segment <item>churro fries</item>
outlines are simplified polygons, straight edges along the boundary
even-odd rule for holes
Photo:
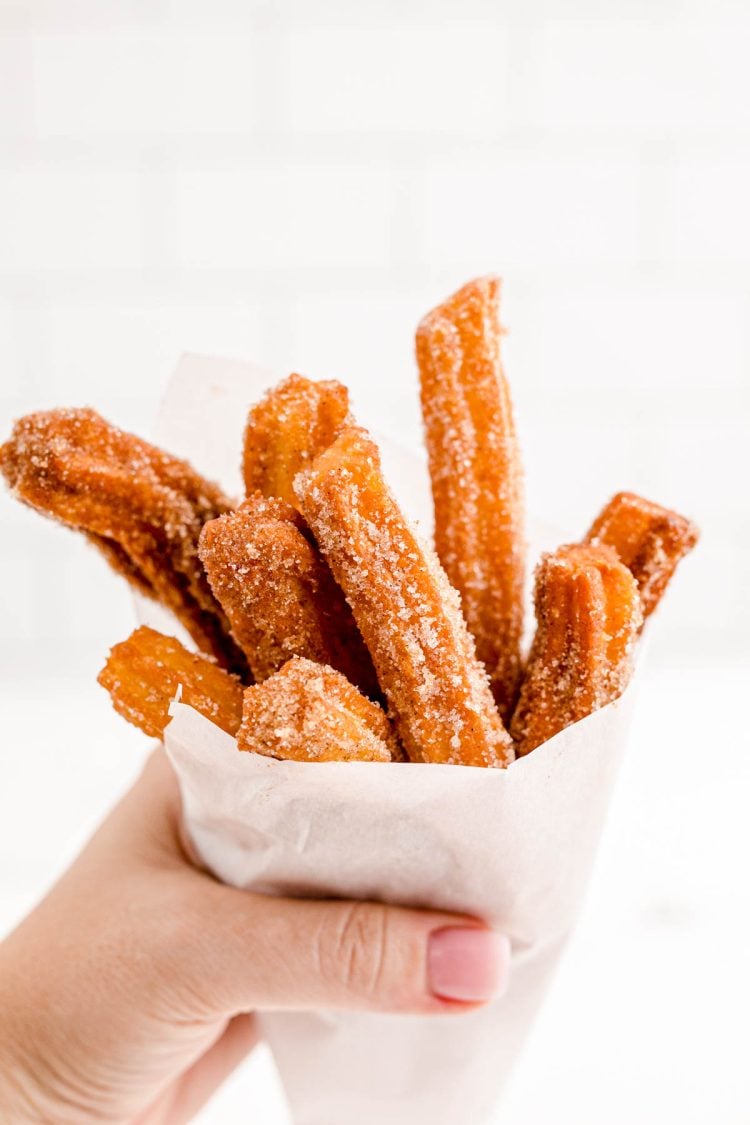
[[[277,758],[312,762],[335,761],[373,761],[386,762],[400,759],[400,752],[388,720],[380,707],[364,696],[338,671],[296,656],[263,683],[245,690],[242,723],[237,735],[238,748]]]
[[[180,701],[192,707],[231,735],[235,734],[241,722],[243,686],[237,678],[204,657],[188,652],[178,640],[164,635],[145,625],[134,631],[129,638],[113,647],[97,680],[109,693],[114,709],[129,722],[151,737],[161,738],[169,719],[169,704],[179,696]]]
[[[416,351],[420,374],[422,406],[434,503],[436,552],[451,582],[461,595],[463,613],[476,642],[477,655],[489,672],[491,686],[502,717],[508,719],[515,701],[521,670],[525,554],[521,464],[509,389],[500,359],[499,278],[487,277],[470,282],[422,320],[416,334]]]
[[[268,497],[278,497],[296,506],[293,482],[297,473],[309,466],[317,455],[332,443],[350,419],[348,390],[336,381],[313,381],[294,373],[270,391],[249,413],[244,436],[243,473],[248,497],[257,491]]]
[[[621,492],[612,498],[595,520],[586,537],[587,542],[611,547],[633,575],[638,585],[642,602],[644,620],[652,613],[658,604],[679,562],[697,543],[699,535],[696,525],[676,512],[660,506],[631,492]]]
[[[377,694],[378,687],[372,663],[343,595],[299,514],[282,499],[266,499],[257,492],[234,511],[204,525],[198,550],[215,595],[227,615],[235,638],[245,654],[256,682],[260,682],[280,669],[294,655],[335,667],[369,695]]]
[[[228,668],[243,669],[245,661],[231,639],[223,612],[213,596],[196,551],[202,524],[231,508],[231,503],[218,488],[198,475],[190,465],[113,426],[91,409],[62,409],[28,415],[15,424],[10,440],[0,448],[0,469],[17,498],[46,515],[86,534],[112,565],[140,591],[158,599],[174,613],[198,646]]]
[[[570,544],[544,556],[537,570],[535,597],[537,628],[511,728],[519,756],[527,753],[565,727],[618,698],[630,677],[635,639],[643,618],[636,580],[608,547]]]
[[[336,579],[346,595],[373,661],[401,740],[410,759],[417,761],[504,767],[513,759],[512,743],[496,710],[485,672],[477,660],[472,641],[462,617],[458,598],[433,554],[419,543],[383,479],[377,447],[362,428],[350,427],[295,482],[298,500]]]
[[[628,684],[637,636],[699,532],[688,519],[628,492],[619,493],[602,510],[583,541],[544,555],[536,571],[536,632],[526,664],[521,650],[525,577],[523,481],[511,399],[500,356],[499,279],[491,276],[471,281],[426,315],[416,330],[416,350],[435,516],[435,553],[418,539],[383,478],[378,448],[352,417],[345,385],[290,375],[250,408],[243,438],[242,466],[247,498],[238,506],[184,462],[111,425],[90,409],[45,411],[20,418],[0,452],[0,471],[19,500],[81,532],[135,589],[170,608],[204,656],[144,626],[113,648],[99,678],[119,713],[152,737],[162,737],[175,694],[237,739],[240,748],[276,758],[304,761],[380,761],[504,767],[617,697]]]

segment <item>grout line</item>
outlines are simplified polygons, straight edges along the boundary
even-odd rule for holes
[[[409,260],[405,255],[384,266],[367,266],[313,264],[248,267],[182,267],[169,261],[175,250],[171,215],[166,214],[161,248],[145,274],[138,268],[52,269],[30,273],[0,269],[0,300],[31,306],[53,300],[63,303],[88,299],[96,302],[161,300],[167,294],[172,298],[221,299],[239,294],[257,298],[272,294],[275,299],[288,299],[312,289],[321,294],[353,290],[399,294],[452,283],[464,267],[463,262],[444,263],[437,267],[423,260],[415,235],[414,252],[420,260]],[[507,289],[517,301],[521,295],[531,299],[558,294],[562,285],[566,292],[606,294],[609,289],[615,297],[621,290],[655,291],[659,295],[667,288],[674,294],[704,293],[742,299],[750,297],[750,277],[747,260],[697,259],[676,262],[650,260],[647,279],[643,275],[643,263],[612,262],[596,263],[561,261],[524,267],[507,260],[503,270]],[[146,220],[146,228],[158,221],[171,204],[170,183],[168,174],[163,194]],[[407,193],[397,202],[394,227],[408,220],[410,208],[418,204]]]
[[[441,164],[462,156],[481,164],[503,158],[544,157],[550,160],[595,157],[618,150],[638,161],[647,145],[654,154],[667,149],[681,157],[699,153],[707,159],[732,153],[744,157],[750,141],[750,126],[656,127],[545,126],[530,119],[524,126],[500,127],[493,135],[438,129],[433,131],[347,130],[301,131],[293,127],[286,83],[282,78],[289,61],[283,50],[283,35],[269,28],[257,75],[256,91],[259,116],[272,125],[261,128],[250,123],[247,130],[216,134],[204,133],[169,135],[157,130],[127,131],[108,135],[90,134],[35,137],[0,135],[0,167],[43,166],[48,163],[135,164],[156,145],[160,145],[166,158],[190,167],[218,166],[255,168],[271,164],[326,166],[333,160],[343,165],[401,163],[410,166],[423,161]],[[514,94],[521,114],[532,93],[518,88]]]

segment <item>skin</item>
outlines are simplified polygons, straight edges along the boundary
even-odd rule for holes
[[[456,927],[472,941],[481,925],[466,917],[366,903],[309,901],[267,897],[223,886],[193,863],[182,836],[178,786],[162,748],[153,753],[139,779],[105,820],[77,860],[46,897],[0,947],[0,1120],[16,1123],[176,1125],[189,1121],[258,1041],[253,1010],[330,1008],[437,1014],[464,1011],[477,1005],[441,999],[430,991],[428,953],[429,934]],[[508,965],[496,967],[496,986]]]

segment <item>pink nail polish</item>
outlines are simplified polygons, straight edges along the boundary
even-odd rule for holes
[[[504,934],[476,927],[449,927],[432,932],[429,937],[427,963],[429,987],[433,994],[444,999],[467,1002],[488,1001],[501,995],[506,988],[510,959],[510,942]]]

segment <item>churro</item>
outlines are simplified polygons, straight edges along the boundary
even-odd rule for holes
[[[343,595],[317,549],[301,516],[281,498],[265,498],[256,492],[235,511],[208,522],[200,535],[199,553],[215,595],[227,615],[235,639],[244,652],[256,681],[260,682],[280,669],[291,657],[298,656],[334,667],[369,695],[378,694],[378,686],[372,662]]]
[[[542,558],[536,573],[535,601],[537,628],[510,729],[520,755],[526,754],[564,728],[619,697],[627,685],[631,671],[634,643],[643,618],[636,581],[610,548],[579,544],[564,546]]]
[[[500,280],[488,275],[466,284],[422,319],[416,332],[416,352],[435,515],[435,550],[426,548],[402,513],[383,477],[378,449],[366,431],[355,424],[345,385],[290,374],[249,410],[243,437],[242,470],[247,496],[239,507],[187,463],[113,426],[91,409],[60,409],[20,418],[0,452],[0,471],[19,500],[81,533],[135,590],[170,609],[204,655],[193,655],[176,640],[144,627],[113,649],[100,677],[119,713],[151,735],[162,736],[174,693],[233,735],[241,724],[241,748],[299,760],[391,760],[501,768],[620,695],[630,676],[635,640],[682,559],[699,539],[694,523],[630,492],[617,493],[594,521],[584,540],[543,556],[535,576],[536,632],[525,668],[521,654],[525,560],[522,472],[511,398],[501,359]]]
[[[152,737],[161,739],[169,718],[169,703],[179,695],[180,701],[192,707],[231,735],[236,733],[242,717],[243,686],[237,678],[204,657],[188,652],[178,640],[164,635],[143,625],[134,631],[129,638],[113,647],[97,681],[109,692],[114,709],[128,721]]]
[[[245,668],[244,658],[231,639],[223,612],[214,599],[196,552],[201,525],[231,508],[231,503],[216,486],[200,477],[187,462],[177,459],[133,435],[120,431],[91,409],[62,409],[28,415],[16,422],[10,440],[0,448],[0,469],[17,498],[44,514],[86,534],[118,572],[125,575],[137,589],[158,599],[174,613],[199,647],[227,667],[239,670]]]
[[[586,542],[611,547],[623,563],[632,573],[638,585],[642,603],[644,620],[652,613],[658,604],[679,562],[697,543],[699,536],[698,528],[691,521],[675,512],[630,492],[621,492],[614,496],[599,514],[586,535]]]
[[[279,497],[295,507],[297,503],[293,488],[293,481],[298,472],[310,466],[315,457],[332,443],[350,418],[348,390],[337,381],[314,381],[294,373],[269,392],[250,410],[244,435],[243,472],[247,495],[252,495],[256,490],[268,497]]]
[[[497,712],[484,669],[476,658],[474,645],[461,614],[458,595],[450,585],[435,555],[418,541],[382,477],[378,449],[363,429],[351,426],[294,482],[301,510],[349,603],[372,658],[399,736],[411,761],[503,767],[513,760],[512,743]]]
[[[339,671],[296,656],[271,677],[245,690],[242,722],[237,735],[238,749],[281,759],[316,762],[331,761],[390,761],[399,759],[399,750],[386,716],[379,706],[366,698]]]
[[[416,349],[434,505],[436,552],[453,586],[460,592],[464,616],[475,641],[477,654],[489,673],[493,694],[504,720],[508,718],[516,698],[521,669],[525,552],[521,465],[511,400],[500,357],[501,328],[498,311],[500,279],[486,276],[467,284],[423,319],[417,330]]]

